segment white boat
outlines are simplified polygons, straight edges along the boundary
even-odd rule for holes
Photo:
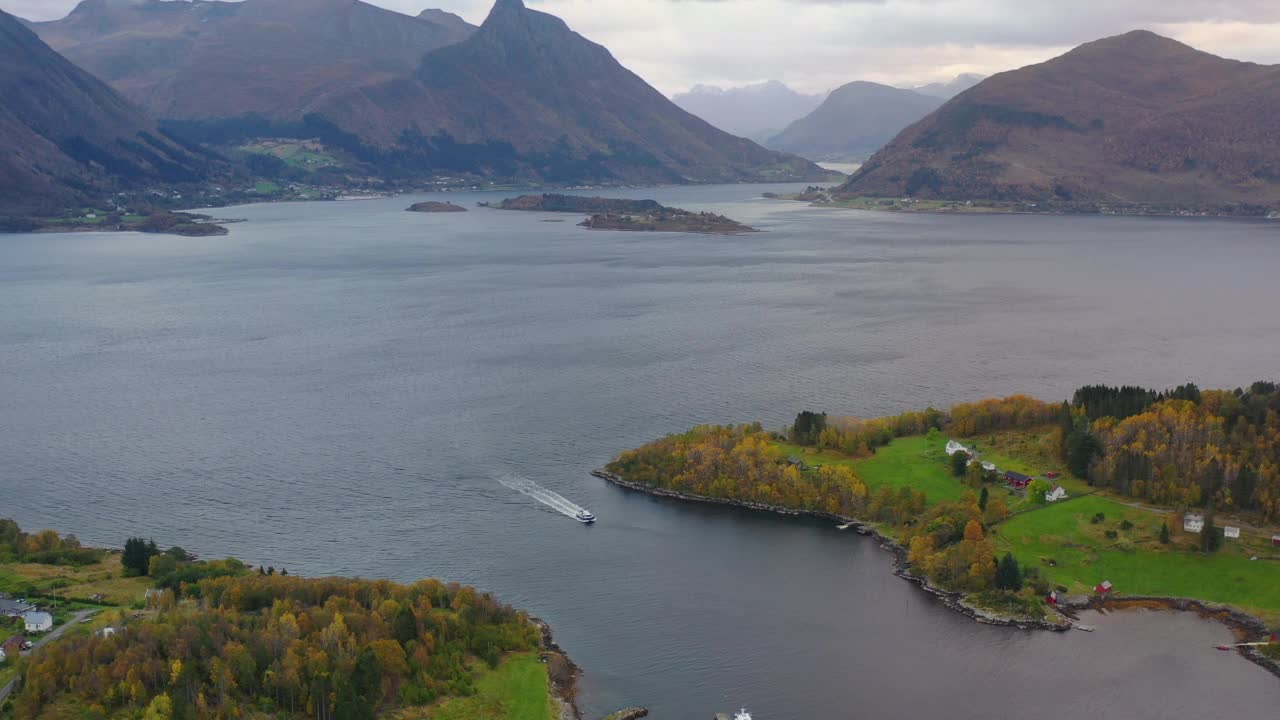
[[[575,518],[580,522],[587,524],[595,523],[596,517],[589,511],[583,508],[576,513]]]
[[[734,716],[734,720],[752,720],[751,715],[744,709],[740,709],[740,711]]]

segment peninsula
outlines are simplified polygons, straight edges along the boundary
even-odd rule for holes
[[[82,546],[75,537],[47,530],[27,534],[12,520],[0,519],[0,628],[15,618],[27,635],[13,636],[0,653],[0,707],[10,716],[24,720],[59,717],[136,718],[226,717],[437,718],[521,717],[530,720],[553,720],[579,716],[572,702],[577,669],[555,643],[546,624],[471,587],[429,579],[406,585],[383,580],[299,577],[282,568],[249,566],[233,558],[203,561],[179,547],[162,548],[141,538],[128,538],[122,552]]]
[[[725,234],[730,235],[757,232],[757,230],[719,214],[707,212],[697,212],[664,206],[653,200],[619,199],[558,194],[522,195],[487,207],[505,210],[577,213],[590,213],[580,226],[598,230],[642,231],[657,232],[680,232],[704,234]]]
[[[1050,403],[1019,396],[866,421],[803,411],[789,428],[774,433],[757,424],[698,427],[623,453],[597,475],[622,486],[658,495],[824,519],[880,537],[899,557],[899,575],[919,583],[983,622],[1070,629],[1074,608],[1133,605],[1190,609],[1226,621],[1242,642],[1263,642],[1239,651],[1279,674],[1280,644],[1266,642],[1280,624],[1280,443],[1259,440],[1279,433],[1280,385],[1262,382],[1236,391],[1202,391],[1193,384],[1162,392],[1138,388],[1081,387],[1070,402]]]

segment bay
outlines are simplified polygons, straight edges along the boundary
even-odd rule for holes
[[[889,573],[891,558],[873,543],[820,524],[661,501],[607,486],[587,474],[621,450],[698,423],[758,420],[779,427],[804,408],[867,417],[1021,392],[1058,400],[1086,382],[1230,387],[1275,377],[1280,338],[1277,225],[1264,222],[1084,217],[894,215],[813,208],[759,197],[788,187],[725,186],[609,192],[728,215],[764,231],[739,237],[599,232],[576,228],[577,216],[493,211],[473,206],[505,194],[451,193],[469,214],[425,215],[402,212],[422,196],[356,202],[260,205],[215,211],[246,220],[218,239],[125,234],[0,236],[0,515],[115,546],[130,534],[313,575],[336,573],[410,581],[428,575],[470,583],[551,621],[566,650],[584,667],[583,706],[592,715],[639,703],[661,718],[706,718],[745,704],[758,718],[1075,717],[1266,716],[1280,701],[1277,679],[1212,645],[1228,640],[1226,629],[1188,615],[1134,612],[1091,618],[1097,633],[1032,633],[975,625]],[[532,481],[594,511],[601,522],[586,528],[502,483]]]

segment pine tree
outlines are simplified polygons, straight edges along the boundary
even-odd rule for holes
[[[1011,553],[1007,553],[999,562],[996,575],[996,586],[1001,589],[1013,592],[1021,591],[1023,584],[1023,574],[1015,557]]]
[[[1162,523],[1159,539],[1161,543],[1166,545],[1170,543],[1170,533],[1169,528],[1167,522]]]
[[[983,487],[980,493],[978,503],[979,509],[985,512],[989,498],[989,492],[987,488]]]

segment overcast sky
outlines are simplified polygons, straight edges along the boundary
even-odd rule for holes
[[[806,92],[825,91],[852,80],[863,79],[905,86],[947,79],[963,72],[993,73],[1048,59],[1082,42],[1145,27],[1223,56],[1264,63],[1280,63],[1280,0],[526,0],[526,5],[561,16],[577,31],[609,48],[625,64],[668,95],[699,83],[728,86],[778,79]],[[478,24],[485,16],[493,0],[367,0],[382,7],[414,14],[426,7],[441,7]],[[0,0],[0,8],[33,20],[65,16],[78,0]]]

